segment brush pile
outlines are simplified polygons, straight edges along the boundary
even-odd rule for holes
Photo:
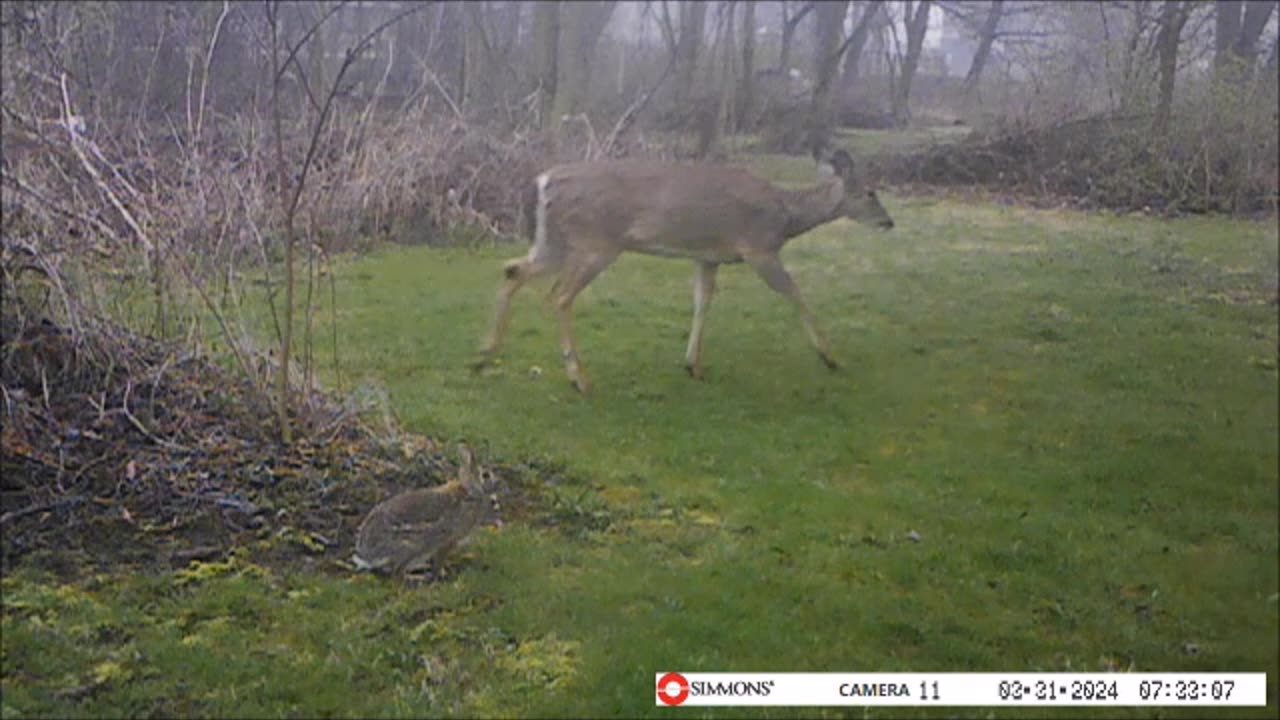
[[[0,522],[4,571],[25,558],[72,574],[84,566],[123,563],[141,566],[219,557],[233,546],[245,546],[275,562],[341,565],[364,511],[394,490],[439,482],[454,471],[432,440],[393,432],[376,433],[361,420],[363,407],[337,403],[314,392],[299,398],[295,417],[298,439],[289,446],[279,442],[268,394],[243,377],[169,343],[135,335],[102,320],[53,321],[50,312],[35,312],[31,287],[16,288],[13,264],[6,263],[0,358],[3,427],[0,431]],[[24,271],[39,274],[33,264]]]

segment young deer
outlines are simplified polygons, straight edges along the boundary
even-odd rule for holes
[[[638,160],[588,162],[556,166],[536,177],[527,208],[531,217],[532,247],[526,256],[506,262],[491,333],[472,368],[481,369],[499,350],[507,327],[512,297],[527,281],[555,270],[559,274],[550,294],[558,318],[561,349],[570,382],[585,395],[591,386],[580,362],[572,329],[572,305],[577,295],[624,251],[692,259],[698,264],[694,284],[694,313],[686,355],[686,367],[692,378],[702,377],[701,352],[705,315],[714,292],[717,270],[721,264],[747,262],[770,288],[788,298],[797,309],[813,347],[829,369],[838,368],[828,342],[778,254],[787,241],[815,227],[843,217],[888,229],[894,223],[872,189],[856,174],[852,158],[843,149],[819,159],[821,183],[808,189],[785,190],[760,179],[743,169],[708,165],[678,165]]]

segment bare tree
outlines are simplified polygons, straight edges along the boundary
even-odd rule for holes
[[[583,67],[579,60],[582,54],[581,46],[585,39],[584,25],[585,15],[579,4],[570,2],[561,4],[560,17],[560,28],[556,66],[557,76],[554,99],[552,106],[551,128],[559,128],[564,119],[576,111],[580,103],[579,99],[585,92],[583,85]]]
[[[1145,79],[1150,77],[1144,58],[1150,54],[1143,51],[1142,42],[1145,37],[1152,43],[1158,34],[1151,32],[1153,27],[1159,27],[1154,10],[1156,4],[1145,2],[1132,2],[1127,5],[1131,15],[1128,20],[1129,34],[1124,48],[1123,65],[1120,87],[1122,109],[1129,109],[1145,95],[1142,91],[1148,84]]]
[[[834,122],[832,103],[832,93],[833,81],[840,64],[841,54],[849,46],[842,44],[843,22],[848,10],[848,0],[836,0],[817,4],[815,34],[814,75],[815,79],[810,106],[810,119],[819,135],[825,137]]]
[[[539,95],[540,122],[544,128],[549,128],[554,124],[551,119],[555,100],[558,73],[557,66],[560,25],[560,3],[556,0],[546,0],[536,4],[534,12],[534,31],[533,46],[535,73]]]
[[[979,32],[978,45],[976,49],[964,81],[964,93],[966,97],[971,96],[976,89],[991,52],[992,47],[996,39],[1004,8],[1004,0],[993,0],[987,13],[986,18]]]
[[[576,2],[571,4],[583,15],[580,25],[582,39],[577,45],[578,56],[574,59],[582,69],[579,73],[582,84],[582,97],[587,97],[591,89],[595,54],[599,41],[617,5],[616,0],[591,0],[587,2]]]
[[[600,35],[616,5],[612,0],[586,0],[581,2],[562,3],[560,14],[560,25],[555,98],[553,105],[553,127],[565,117],[581,111],[590,91],[592,62]]]
[[[1153,124],[1155,133],[1162,136],[1167,133],[1173,98],[1177,64],[1177,54],[1183,28],[1190,14],[1192,3],[1175,0],[1165,0],[1161,10],[1160,23],[1157,38],[1158,66],[1159,79],[1157,104]]]
[[[731,130],[730,126],[734,119],[734,92],[737,84],[735,59],[737,48],[734,20],[736,4],[733,0],[727,0],[719,6],[718,38],[721,51],[721,69],[719,83],[720,88],[714,134],[710,142],[710,149],[714,152],[719,152],[724,136]]]
[[[1241,11],[1244,4],[1243,0],[1218,0],[1215,4],[1215,55],[1214,60],[1215,70],[1220,76],[1225,72],[1232,56],[1235,43],[1240,34],[1241,16]]]
[[[912,0],[904,0],[904,22],[906,27],[907,41],[906,52],[901,61],[901,71],[893,97],[893,115],[896,123],[900,126],[905,126],[910,120],[909,101],[912,82],[918,66],[928,25],[928,20],[932,5],[931,0],[921,0],[913,5]]]
[[[795,33],[800,23],[815,8],[815,2],[805,2],[793,11],[793,4],[785,0],[781,1],[783,24],[782,28],[780,53],[777,67],[783,73],[785,77],[789,77],[792,50]]]
[[[464,107],[487,102],[490,98],[493,69],[493,50],[484,19],[488,12],[488,3],[483,0],[463,4],[466,15],[464,34],[463,87],[461,94]]]
[[[1256,1],[1247,3],[1242,20],[1240,34],[1235,44],[1236,54],[1247,61],[1252,63],[1258,52],[1257,43],[1268,23],[1272,13],[1276,8],[1277,2]]]
[[[755,38],[757,30],[756,21],[756,0],[743,0],[741,77],[738,95],[738,104],[737,123],[740,130],[749,129],[754,117],[755,97]]]
[[[706,5],[705,0],[694,0],[679,3],[679,31],[675,46],[675,105],[683,108],[692,97],[699,50],[701,45],[705,23]]]
[[[271,73],[271,110],[276,160],[276,175],[283,226],[285,299],[276,378],[276,408],[282,441],[292,443],[291,358],[293,347],[294,303],[296,284],[294,264],[299,233],[298,228],[299,212],[309,174],[313,171],[320,155],[323,133],[331,117],[345,75],[382,32],[425,6],[412,6],[378,25],[371,31],[363,32],[365,21],[358,23],[363,35],[347,49],[327,91],[315,108],[316,117],[310,124],[310,134],[300,166],[296,172],[290,172],[285,149],[283,82],[286,71],[332,13],[326,13],[291,45],[287,41],[278,2],[269,2],[264,5],[269,34]]]
[[[845,52],[840,84],[842,97],[848,97],[850,92],[855,85],[859,74],[859,64],[874,24],[882,19],[884,5],[883,0],[872,0],[866,3],[861,15],[848,40],[848,47]]]
[[[1241,73],[1245,75],[1251,72],[1259,51],[1257,45],[1275,7],[1275,3],[1267,1],[1243,2],[1239,0],[1218,0],[1215,5],[1214,68],[1219,77],[1232,73]]]

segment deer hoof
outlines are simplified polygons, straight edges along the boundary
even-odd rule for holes
[[[584,377],[577,377],[569,379],[573,386],[580,394],[585,396],[590,394],[591,390],[591,382]]]
[[[702,380],[705,378],[701,367],[690,364],[686,364],[685,368],[690,377],[695,380]]]
[[[825,354],[821,356],[824,363],[828,369],[834,372],[839,370],[842,365],[833,358]]]
[[[490,364],[492,357],[490,353],[482,353],[468,362],[468,367],[473,373],[481,371]]]

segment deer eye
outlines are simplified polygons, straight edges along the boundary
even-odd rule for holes
[[[875,199],[876,198],[876,194],[874,190],[871,190],[867,191],[866,196],[871,199]]]

